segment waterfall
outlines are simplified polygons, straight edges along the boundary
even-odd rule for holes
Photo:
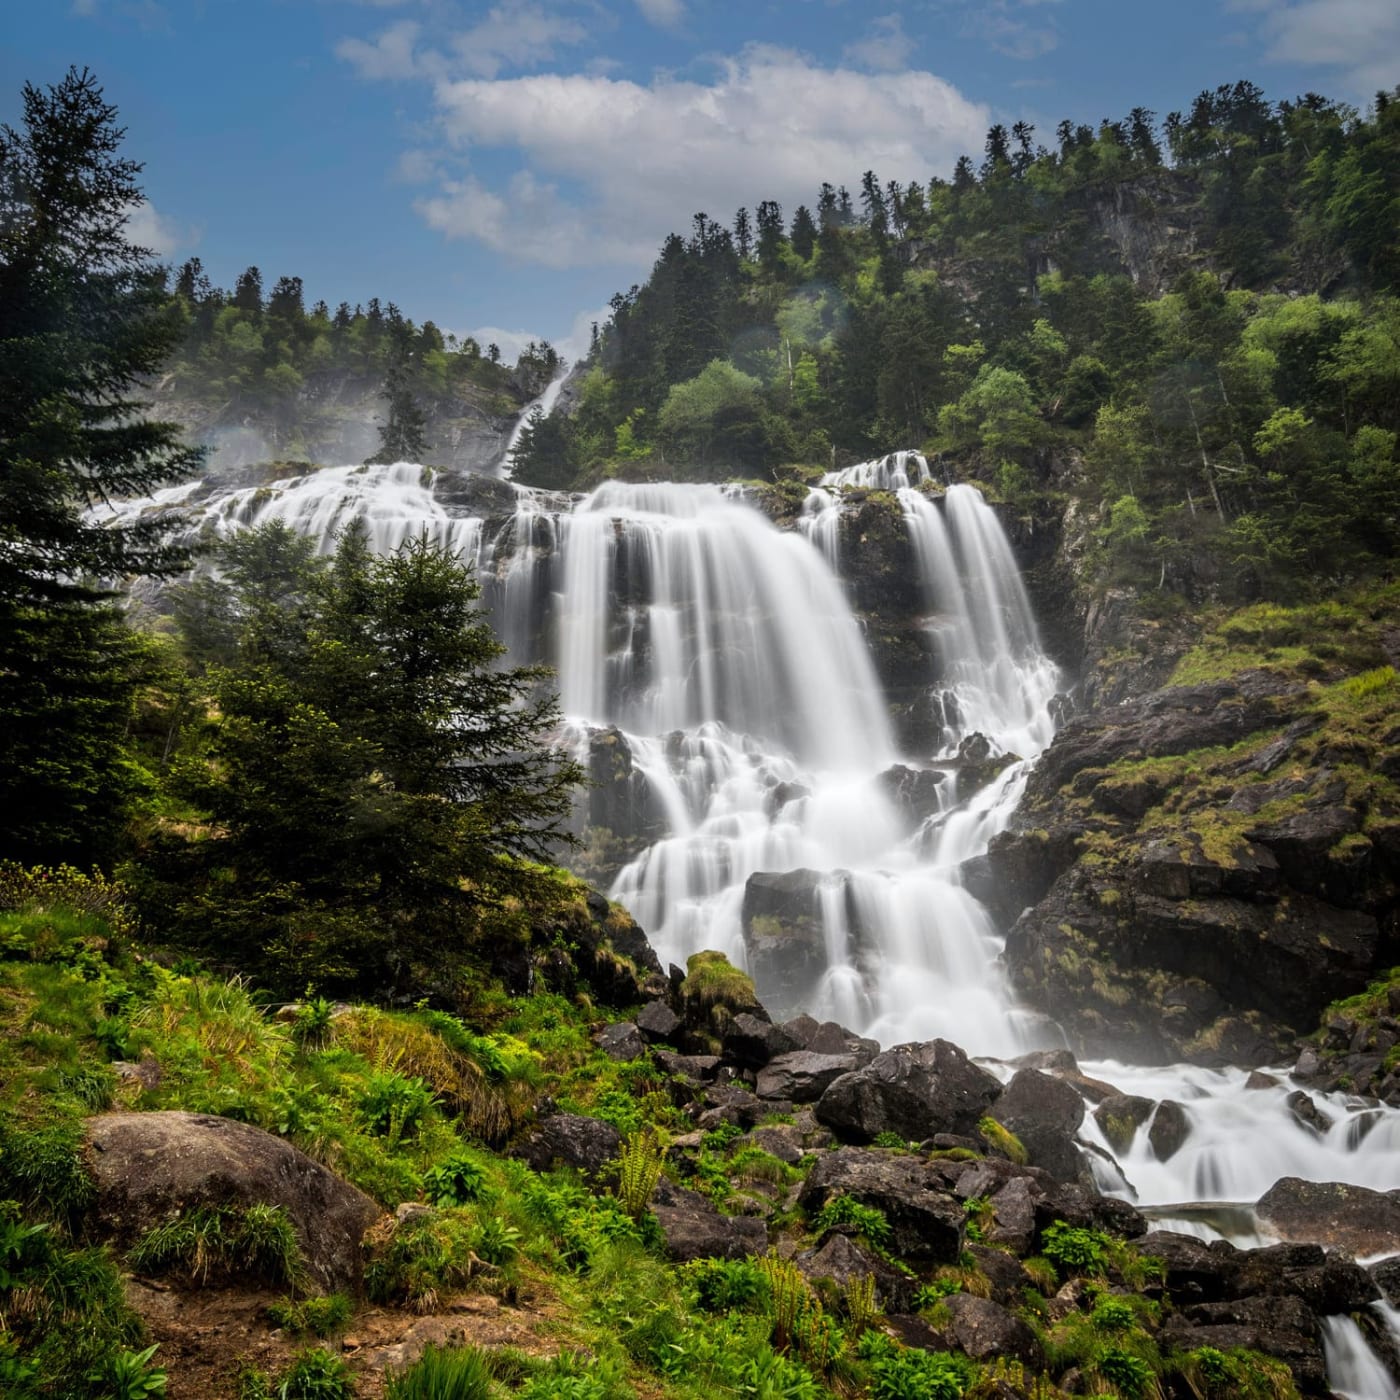
[[[540,395],[528,403],[521,412],[512,429],[496,471],[497,476],[509,477],[513,469],[515,451],[535,409],[540,409],[546,418],[552,413],[569,372],[567,367],[561,364],[559,371]]]
[[[614,731],[632,766],[625,806],[648,809],[619,864],[611,890],[647,931],[664,963],[713,947],[753,971],[772,1010],[828,1017],[888,1044],[943,1035],[980,1055],[1006,1056],[1056,1041],[1055,1028],[1018,1008],[999,967],[1000,936],[959,873],[1012,818],[1033,758],[1051,741],[1058,672],[1042,645],[1025,587],[997,515],[973,486],[944,484],[918,453],[900,453],[826,475],[811,492],[796,531],[781,531],[732,486],[609,483],[578,497],[407,464],[329,468],[233,491],[198,482],[116,507],[121,519],[160,513],[184,539],[282,520],[328,552],[346,523],[362,521],[377,552],[425,533],[475,563],[492,620],[514,663],[544,662],[556,667],[568,738],[583,754],[601,729]],[[1139,1202],[1174,1228],[1214,1235],[1226,1227],[1190,1203],[1243,1203],[1233,1236],[1258,1242],[1251,1204],[1282,1175],[1390,1189],[1400,1141],[1400,1113],[1339,1094],[1314,1096],[1333,1124],[1320,1132],[1292,1115],[1287,1069],[1273,1087],[1249,1088],[1245,1071],[1101,1063],[1082,1068],[1125,1093],[1182,1103],[1189,1131],[1170,1161],[1159,1162],[1142,1130],[1115,1162],[1091,1114],[1081,1129],[1102,1188]],[[866,638],[845,593],[840,544],[847,491],[886,490],[897,497],[922,593],[928,656],[925,694],[938,716],[929,750],[901,756]],[[994,760],[969,781],[969,748]]]
[[[1335,1393],[1351,1400],[1394,1400],[1397,1389],[1395,1380],[1367,1341],[1359,1325],[1350,1317],[1338,1315],[1321,1318],[1321,1326],[1328,1383]]]

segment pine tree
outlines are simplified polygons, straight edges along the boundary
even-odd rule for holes
[[[126,223],[140,199],[137,164],[118,155],[123,134],[93,75],[73,68],[59,84],[46,89],[24,86],[22,129],[0,128],[0,455],[0,857],[96,859],[109,849],[129,784],[120,745],[138,657],[100,582],[133,573],[170,573],[183,566],[183,555],[165,544],[156,523],[111,526],[88,512],[117,496],[145,494],[195,468],[202,454],[181,444],[176,425],[145,420],[132,390],[158,370],[182,334],[184,311],[167,293],[147,251],[129,243]]]
[[[410,368],[407,359],[395,357],[385,381],[384,392],[387,402],[387,417],[381,426],[379,449],[365,464],[386,464],[403,461],[420,461],[427,448],[425,415],[413,391]]]
[[[816,244],[818,233],[816,223],[805,205],[800,205],[796,211],[792,221],[790,239],[794,251],[805,260],[810,259]]]

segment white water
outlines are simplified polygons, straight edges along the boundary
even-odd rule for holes
[[[1322,1337],[1329,1384],[1333,1391],[1352,1400],[1393,1400],[1397,1393],[1395,1380],[1365,1339],[1360,1327],[1351,1317],[1339,1315],[1321,1318]]]
[[[820,929],[823,971],[802,1007],[891,1044],[943,1034],[976,1054],[1005,1056],[1054,1039],[1054,1030],[1017,1009],[997,963],[1001,943],[984,909],[959,885],[958,868],[1008,822],[1025,783],[1026,764],[1014,763],[992,784],[961,800],[952,756],[965,736],[981,732],[994,750],[1031,760],[1053,737],[1050,704],[1060,677],[1042,649],[1024,587],[995,514],[970,486],[939,487],[918,454],[898,454],[828,476],[812,493],[798,533],[781,532],[730,487],[609,484],[579,499],[514,486],[515,511],[497,524],[453,516],[435,496],[432,472],[411,464],[334,468],[185,506],[193,525],[223,534],[276,519],[312,536],[325,552],[348,521],[363,520],[375,550],[387,551],[424,532],[476,562],[495,623],[515,660],[555,664],[571,734],[583,744],[591,727],[618,726],[668,830],[620,872],[612,893],[633,911],[666,962],[712,946],[744,963],[744,884],[755,872],[817,871],[808,898]],[[1204,1201],[1252,1203],[1281,1175],[1400,1187],[1400,1115],[1335,1096],[1315,1096],[1335,1123],[1323,1136],[1295,1122],[1284,1103],[1289,1086],[1245,1090],[1245,1072],[1099,1064],[1084,1070],[1126,1092],[1184,1103],[1192,1128],[1184,1146],[1168,1163],[1158,1162],[1142,1133],[1100,1184],[1150,1207]],[[927,686],[940,726],[939,750],[902,759],[914,765],[946,765],[935,808],[922,823],[895,809],[878,775],[899,759],[880,686],[839,578],[842,493],[854,486],[896,491],[921,576],[933,654]],[[122,514],[183,507],[196,486],[122,505]],[[1170,1226],[1211,1235],[1221,1227],[1184,1215]],[[1090,1117],[1083,1138],[1106,1147]]]
[[[568,368],[561,364],[559,371],[540,395],[525,406],[513,427],[495,474],[508,478],[513,470],[515,451],[536,407],[547,417],[552,413],[569,372]]]

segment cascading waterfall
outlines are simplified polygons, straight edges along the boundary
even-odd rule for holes
[[[1350,1316],[1338,1315],[1321,1318],[1322,1337],[1329,1385],[1334,1392],[1351,1400],[1393,1400],[1397,1392],[1395,1379],[1368,1343],[1359,1325]]]
[[[823,477],[793,534],[779,531],[733,487],[609,484],[578,498],[492,481],[499,509],[445,504],[431,471],[413,464],[336,468],[223,494],[193,484],[119,506],[121,516],[164,511],[179,534],[226,533],[277,519],[313,537],[325,552],[350,520],[363,521],[374,549],[385,552],[422,533],[475,561],[494,622],[514,661],[556,665],[570,733],[582,747],[601,726],[619,729],[663,831],[620,870],[612,891],[646,927],[664,962],[712,946],[745,963],[758,921],[744,919],[749,877],[788,873],[814,926],[818,976],[803,990],[801,1008],[891,1043],[943,1034],[977,1054],[1003,1056],[1054,1040],[1054,1028],[1017,1009],[998,967],[999,938],[984,908],[961,886],[958,868],[1010,820],[1032,759],[1052,738],[1057,671],[1042,649],[1025,589],[996,514],[971,486],[943,486],[921,455],[903,452]],[[1083,1069],[1126,1093],[1183,1104],[1191,1132],[1169,1162],[1158,1162],[1141,1132],[1115,1166],[1099,1158],[1100,1186],[1149,1206],[1169,1227],[1214,1235],[1221,1227],[1173,1204],[1208,1201],[1251,1204],[1283,1174],[1391,1189],[1400,1141],[1400,1113],[1337,1094],[1313,1096],[1334,1123],[1320,1134],[1290,1114],[1286,1069],[1275,1087],[1248,1088],[1245,1071],[1098,1064]],[[935,782],[923,812],[900,808],[886,779],[900,758],[869,652],[843,591],[838,553],[844,491],[882,489],[897,494],[922,583],[932,656],[927,688],[939,720],[936,751],[901,760]],[[972,795],[958,793],[959,747],[979,733],[990,751],[1019,758]],[[1366,1394],[1347,1380],[1365,1339],[1334,1327],[1335,1384]],[[1108,1149],[1090,1116],[1081,1134],[1089,1145]],[[1256,1236],[1246,1212],[1240,1242]]]

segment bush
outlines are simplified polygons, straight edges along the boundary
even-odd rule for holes
[[[405,1305],[423,1313],[437,1308],[442,1292],[466,1283],[471,1276],[475,1233],[469,1220],[457,1212],[436,1212],[396,1224],[387,1236],[371,1242],[373,1252],[365,1271],[365,1291],[374,1302]]]
[[[877,1208],[866,1206],[848,1195],[840,1195],[823,1206],[813,1221],[815,1231],[823,1232],[836,1226],[847,1225],[855,1227],[867,1241],[881,1251],[887,1250],[891,1240],[891,1230],[885,1214]]]
[[[769,1282],[762,1269],[748,1259],[733,1260],[705,1259],[696,1261],[686,1267],[686,1275],[695,1292],[699,1306],[709,1312],[725,1313],[765,1306],[769,1296]]]
[[[864,1347],[864,1355],[869,1358],[871,1400],[961,1400],[972,1379],[970,1366],[964,1359],[947,1354],[900,1348],[874,1331],[864,1334],[871,1344]]]
[[[462,1206],[481,1199],[486,1181],[484,1169],[467,1153],[459,1152],[450,1156],[423,1174],[424,1192],[433,1204],[442,1207]]]
[[[304,1263],[295,1230],[284,1209],[259,1203],[244,1210],[233,1208],[197,1208],[151,1229],[135,1244],[127,1256],[132,1268],[145,1273],[182,1272],[200,1286],[212,1276],[248,1276],[275,1285],[298,1287],[304,1279]]]
[[[1103,1272],[1107,1264],[1110,1241],[1102,1232],[1068,1225],[1065,1221],[1056,1221],[1044,1231],[1042,1246],[1043,1254],[1051,1260],[1063,1274],[1097,1274]]]
[[[415,1136],[436,1101],[432,1088],[421,1079],[390,1071],[372,1074],[359,1099],[358,1106],[367,1130],[373,1135],[385,1137],[392,1144]]]
[[[406,1369],[390,1376],[386,1388],[386,1400],[488,1400],[492,1390],[492,1372],[485,1353],[472,1345],[442,1349],[430,1344],[418,1360]]]
[[[301,1352],[284,1375],[275,1392],[276,1400],[353,1400],[355,1389],[352,1374],[342,1359],[320,1347]]]
[[[345,1294],[334,1293],[321,1297],[313,1297],[300,1300],[284,1299],[269,1305],[267,1313],[273,1324],[295,1336],[325,1337],[343,1327],[353,1314],[353,1304]]]

